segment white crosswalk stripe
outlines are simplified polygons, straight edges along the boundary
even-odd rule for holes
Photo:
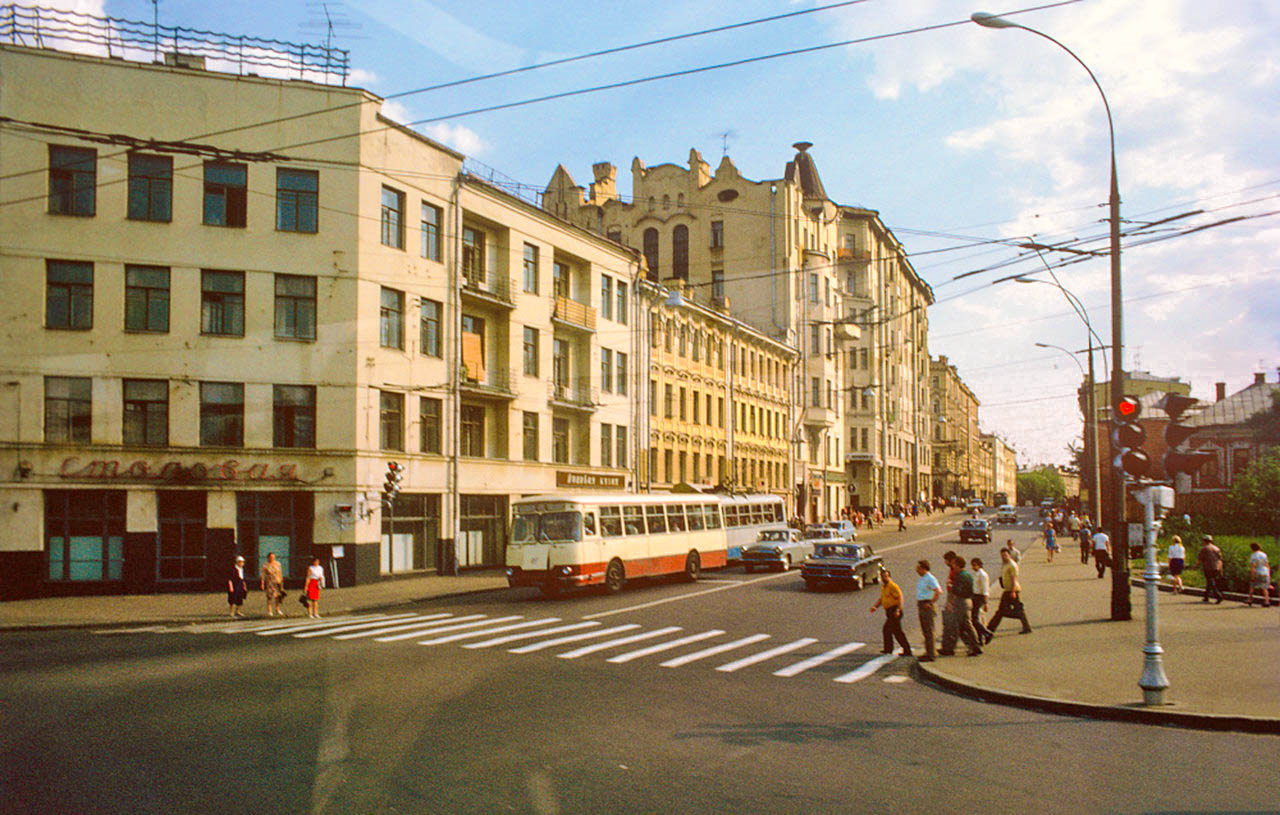
[[[825,652],[774,672],[774,676],[787,677],[792,677],[800,673],[828,662],[848,653],[851,653],[865,646],[863,642],[850,642]]]
[[[597,621],[587,621],[587,622],[571,624],[533,632],[504,636],[476,643],[471,643],[461,647],[469,649],[485,648],[521,640],[534,638],[550,634],[595,627],[601,624]]]
[[[522,615],[510,615],[508,616],[449,625],[437,628],[429,633],[433,634],[472,629],[490,625],[524,619]],[[375,642],[384,643],[393,642],[415,638],[422,634],[418,631],[411,631],[406,633],[401,633],[375,638]]]
[[[717,667],[716,670],[722,672],[732,672],[751,665],[797,650],[817,641],[815,638],[801,638],[793,642],[751,655]]]
[[[257,636],[276,636],[314,630],[331,631],[342,628],[347,624],[340,621],[328,620],[318,626],[314,620],[310,623],[300,623],[290,626],[272,628],[255,632]],[[414,616],[410,612],[392,615],[375,615],[374,619],[385,621],[402,621],[406,618]]]
[[[751,644],[770,638],[769,634],[758,634],[682,656],[660,663],[661,667],[673,668]]]
[[[618,664],[625,663],[649,655],[669,650],[724,634],[723,630],[715,629],[670,641],[623,654],[610,658],[608,662]]]
[[[279,620],[269,622],[237,627],[223,630],[223,634],[232,634],[256,632],[301,625],[312,627],[328,625],[332,623],[352,621],[360,618],[353,615],[340,615],[338,616],[318,619],[314,618],[295,618],[287,622]]]
[[[633,635],[583,647],[557,655],[562,659],[572,659],[610,648],[651,639],[681,630],[680,626],[673,626]]]
[[[318,630],[311,630],[300,633],[295,633],[291,636],[297,638],[312,638],[320,636],[327,636],[352,631],[384,626],[388,622],[385,620],[377,620],[343,625],[336,628],[325,628]],[[438,613],[429,615],[407,615],[397,620],[398,623],[421,622],[452,616],[445,613]]]
[[[596,638],[641,627],[637,624],[625,624],[608,628],[531,644],[512,649],[508,649],[510,653],[529,653],[567,643]]]
[[[467,620],[482,619],[488,616],[484,614],[475,614],[456,617],[451,614],[447,614],[443,617],[430,621],[383,626],[368,630],[335,636],[335,640],[346,640],[378,636],[400,631],[412,630],[417,631],[438,626]]]
[[[834,681],[842,683],[853,683],[865,678],[876,672],[881,667],[897,658],[896,654],[888,654],[874,658],[853,671],[835,678]]]
[[[418,645],[435,645],[458,641],[471,638],[489,636],[495,633],[524,629],[545,625],[555,622],[559,622],[560,618],[552,617],[547,618],[491,628],[478,631],[466,631],[426,640],[418,641]],[[546,630],[534,633],[539,635],[544,634]]]

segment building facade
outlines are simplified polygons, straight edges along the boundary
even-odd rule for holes
[[[933,418],[933,493],[936,497],[964,499],[972,497],[990,497],[982,495],[983,483],[979,460],[981,456],[979,421],[979,400],[960,377],[954,365],[950,364],[945,355],[930,361],[930,411]]]
[[[0,45],[1,99],[0,172],[6,179],[0,210],[4,399],[0,444],[15,466],[0,477],[0,494],[12,509],[0,525],[0,593],[12,595],[173,590],[220,585],[236,553],[255,565],[275,551],[296,579],[317,556],[341,586],[417,571],[502,563],[508,503],[513,496],[564,489],[634,489],[639,403],[637,253],[471,177],[460,154],[380,116],[381,99],[358,88],[215,72],[193,58],[154,64]],[[399,493],[391,503],[381,500],[389,463],[404,467]]]

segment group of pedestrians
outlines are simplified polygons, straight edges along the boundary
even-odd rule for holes
[[[266,600],[268,617],[287,616],[281,602],[288,596],[284,588],[284,575],[282,565],[273,552],[269,552],[260,573],[260,586]],[[241,609],[248,592],[244,556],[236,556],[227,581],[227,597],[231,618],[240,618],[244,616]],[[318,557],[314,557],[307,571],[302,599],[310,618],[320,618],[319,605],[320,591],[325,585],[325,574]]]

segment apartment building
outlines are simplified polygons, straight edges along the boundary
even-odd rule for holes
[[[964,382],[946,356],[941,356],[930,361],[930,410],[933,417],[933,494],[938,497],[951,498],[988,497],[981,494],[984,486],[983,471],[993,467],[980,465],[981,449],[978,411],[980,403],[976,396]]]
[[[503,560],[508,502],[513,496],[564,489],[635,487],[637,254],[468,175],[461,154],[382,117],[378,96],[339,84],[217,71],[216,62],[174,53],[153,64],[148,40],[144,60],[0,44],[0,176],[0,278],[4,286],[0,448],[13,467],[1,468],[0,595],[176,590],[218,586],[236,554],[245,555],[251,572],[272,551],[296,579],[315,556],[342,586],[425,570],[497,564]],[[381,499],[390,463],[404,468],[399,493],[391,503]]]

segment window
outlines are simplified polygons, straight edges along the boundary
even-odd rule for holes
[[[306,233],[316,233],[318,229],[318,175],[317,171],[283,168],[277,168],[277,230]]]
[[[600,427],[600,465],[603,467],[611,467],[612,463],[613,441],[611,425],[602,423]]]
[[[423,298],[420,302],[421,317],[420,322],[420,346],[423,354],[436,357],[442,357],[441,332],[441,324],[442,306],[439,302]]]
[[[90,377],[45,377],[45,403],[44,418],[46,442],[90,443],[91,438],[92,384]]]
[[[172,157],[151,155],[131,152],[128,157],[128,219],[164,222],[172,221]]]
[[[316,447],[316,388],[312,386],[299,386],[277,385],[273,387],[273,446],[277,448],[307,448],[312,449]]]
[[[680,224],[673,229],[672,240],[672,275],[677,278],[688,280],[688,226]]]
[[[49,490],[45,492],[45,534],[48,562],[48,579],[52,581],[119,581],[123,578],[126,490]]]
[[[725,298],[724,271],[720,268],[716,268],[711,271],[712,279],[712,296],[713,300],[721,301]]]
[[[679,392],[679,417],[681,421],[687,421],[687,391],[685,387],[680,387]]]
[[[403,451],[403,436],[404,394],[387,391],[379,391],[380,425],[380,434],[379,447],[383,450]]]
[[[553,338],[553,366],[552,379],[558,390],[568,386],[570,370],[569,347],[567,341],[557,338]]]
[[[421,256],[426,259],[438,262],[442,261],[441,246],[441,228],[443,217],[442,209],[422,201],[421,206],[420,224],[421,238]]]
[[[617,377],[616,392],[620,395],[627,395],[628,391],[627,380],[628,382],[628,367],[627,354],[622,352],[616,352],[616,367]]]
[[[617,296],[617,306],[616,321],[622,324],[627,324],[628,320],[628,287],[626,282],[620,280],[616,282]]]
[[[525,327],[523,332],[524,336],[523,345],[523,371],[525,375],[535,377],[539,376],[539,333],[537,329],[529,327]]]
[[[815,323],[810,326],[810,340],[809,351],[814,354],[821,353],[821,326]]]
[[[420,397],[420,421],[421,433],[420,446],[421,452],[439,454],[442,450],[442,401],[436,398]]]
[[[211,335],[244,336],[244,273],[239,271],[202,270],[201,333]]]
[[[314,340],[316,336],[317,305],[315,277],[279,274],[275,276],[275,336],[279,338],[306,340]]]
[[[50,260],[46,262],[46,327],[52,329],[87,330],[92,328],[93,306],[93,267],[91,263]]]
[[[677,330],[673,321],[666,319],[663,323],[664,347],[665,351],[669,353],[673,351],[673,346],[674,336]]]
[[[245,227],[247,216],[247,164],[209,161],[204,163],[204,201],[203,224],[227,227]]]
[[[815,303],[819,302],[819,279],[817,273],[810,273],[809,278],[809,298],[811,302]]]
[[[56,145],[49,145],[49,188],[48,211],[52,214],[94,216],[96,209],[96,150]]]
[[[539,247],[526,243],[523,247],[523,291],[537,295],[539,291]]]
[[[569,269],[567,264],[559,262],[553,262],[553,297],[569,299],[570,295],[570,284]]]
[[[700,424],[701,406],[701,399],[699,393],[695,390],[692,394],[691,400],[692,406],[692,420],[694,424]]]
[[[569,463],[569,421],[564,418],[553,418],[552,452],[554,463]]]
[[[147,446],[168,446],[168,417],[169,401],[168,382],[163,380],[124,379],[123,384],[123,441],[124,445]]]
[[[601,275],[601,316],[605,319],[612,319],[613,311],[613,279],[607,275]]]
[[[678,352],[679,356],[686,356],[688,352],[689,332],[688,327],[682,324],[679,329],[678,338]]]
[[[717,425],[722,428],[725,426],[725,401],[723,397],[717,397]]]
[[[724,225],[723,221],[713,221],[710,223],[711,235],[711,241],[710,246],[714,249],[719,249],[724,247]]]
[[[244,443],[244,388],[243,383],[201,382],[200,387],[200,442],[202,446],[230,446],[241,447]]]
[[[816,407],[821,405],[821,381],[819,377],[812,377],[811,382],[811,398],[810,405]]]
[[[460,411],[460,431],[461,455],[466,456],[480,457],[485,455],[485,439],[484,430],[485,412],[483,406],[471,405],[462,405]]]
[[[674,466],[673,461],[674,455],[672,450],[666,449],[663,454],[665,480],[671,483],[675,483],[674,472]]]
[[[466,378],[473,381],[485,381],[486,370],[485,361],[485,319],[476,316],[464,314],[461,319],[462,343],[462,359]]]
[[[167,332],[169,328],[170,282],[170,270],[164,267],[125,265],[125,330],[130,331]]]
[[[380,215],[381,231],[380,240],[383,245],[396,249],[404,249],[404,218],[405,198],[404,193],[383,185],[381,195],[381,204]]]
[[[653,280],[659,279],[659,234],[656,228],[650,227],[643,232],[643,252],[648,270],[649,278]],[[650,208],[652,210],[652,198]]]
[[[484,283],[486,279],[485,260],[485,232],[469,227],[463,227],[462,254],[463,276],[472,285]]]
[[[525,411],[523,415],[523,456],[526,461],[538,461],[539,435],[539,417],[537,413]]]
[[[673,390],[673,386],[667,383],[664,387],[664,417],[668,419],[673,418],[674,401]]]
[[[604,392],[610,393],[613,392],[613,352],[609,349],[601,349],[601,386]]]
[[[386,348],[404,349],[403,313],[404,309],[404,294],[400,291],[383,287],[380,296],[380,346]]]

